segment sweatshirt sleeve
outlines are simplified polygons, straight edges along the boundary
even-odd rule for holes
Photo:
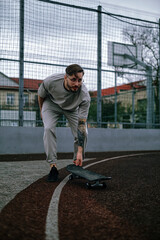
[[[86,87],[86,86],[83,85],[81,98],[82,100],[81,104],[79,105],[78,118],[81,119],[87,119],[90,105],[90,101],[91,101],[90,95]]]
[[[87,119],[90,105],[90,101],[89,100],[87,101],[82,102],[80,106],[79,107],[78,118],[81,119]]]
[[[48,92],[44,84],[44,83],[43,81],[38,89],[38,95],[43,98],[45,98],[46,97]]]

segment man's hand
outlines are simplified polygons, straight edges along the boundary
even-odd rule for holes
[[[75,165],[78,166],[82,166],[83,160],[83,155],[82,157],[83,153],[83,148],[79,146],[78,148],[77,157],[75,161],[74,162]]]

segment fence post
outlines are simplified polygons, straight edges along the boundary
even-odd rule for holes
[[[153,102],[152,91],[152,69],[149,65],[146,69],[147,75],[147,128],[152,128],[153,122],[153,105],[152,100]]]
[[[114,116],[115,128],[117,128],[117,71],[115,68],[115,98],[114,111]]]
[[[102,29],[101,31],[102,25],[102,21],[101,10],[101,6],[98,6],[98,15],[97,32],[97,123],[98,127],[101,127],[102,117],[102,111],[101,94],[101,55],[102,41],[101,37],[102,33]]]
[[[20,29],[19,46],[19,126],[23,126],[23,98],[24,80],[24,48],[24,0],[20,0]]]
[[[159,97],[158,95],[159,99],[159,114],[158,119],[159,117],[158,121],[159,119],[158,123],[160,124],[160,17],[159,20],[159,67],[158,65],[159,71],[158,77],[159,91]]]
[[[153,114],[153,118],[152,122],[154,129],[155,127],[155,86],[152,86],[152,104]]]
[[[132,92],[132,128],[134,128],[135,120],[135,90],[133,85]]]

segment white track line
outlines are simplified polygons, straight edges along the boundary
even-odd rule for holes
[[[55,189],[51,199],[46,220],[46,231],[45,229],[46,240],[59,240],[58,221],[58,210],[60,195],[62,191],[63,188],[68,181],[69,179],[70,174],[66,176]],[[118,156],[105,159],[89,164],[84,167],[85,168],[101,163],[111,160],[122,158],[131,157],[133,156],[146,155],[151,153],[137,153],[139,154],[134,154]]]
[[[46,238],[44,239],[49,240],[57,240],[59,239],[58,224],[58,210],[60,195],[63,188],[68,181],[69,179],[69,177],[67,175],[56,188],[52,196],[48,210],[48,212],[46,222],[46,232],[45,230]]]

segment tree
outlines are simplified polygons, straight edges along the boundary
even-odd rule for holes
[[[97,98],[91,98],[90,108],[89,109],[88,120],[91,122],[97,122]]]
[[[152,74],[153,72],[152,80],[153,78],[152,85],[154,86],[155,106],[155,111],[157,118],[157,122],[160,123],[159,100],[160,95],[159,88],[160,90],[159,85],[160,81],[159,78],[160,74],[159,55],[159,47],[160,43],[159,38],[159,29],[157,24],[157,27],[153,27],[149,26],[148,27],[136,26],[124,29],[123,32],[125,39],[131,43],[135,46],[141,46],[141,49],[142,61],[146,64],[152,67]]]
[[[102,121],[107,122],[115,122],[115,102],[112,100],[107,99],[103,98],[102,105]],[[123,117],[126,113],[125,108],[119,100],[117,103],[117,120],[118,122],[122,122],[123,121]]]

